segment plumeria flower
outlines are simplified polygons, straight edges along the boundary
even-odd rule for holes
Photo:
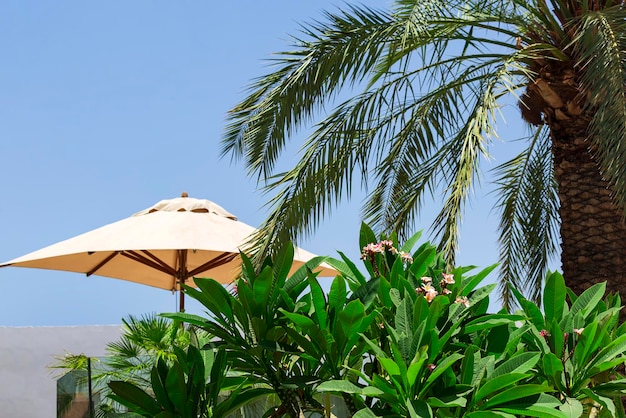
[[[447,295],[452,293],[452,291],[448,290],[450,289],[444,288],[442,290],[442,294]]]
[[[454,276],[455,275],[451,274],[442,273],[443,278],[442,281],[442,286],[444,282],[447,286],[447,284],[453,284],[455,283]]]
[[[427,301],[428,302],[430,303],[438,294],[438,293],[433,287],[432,290],[428,291],[425,291],[425,295],[424,295]]]
[[[470,303],[467,297],[465,296],[461,297],[457,297],[455,301],[456,304],[461,304],[465,306],[467,308],[469,308],[470,304]]]
[[[411,255],[411,254],[404,252],[399,252],[401,258],[403,262],[411,263],[413,262],[413,258]]]
[[[384,240],[379,243],[379,246],[380,244],[382,248],[389,250],[392,254],[396,254],[398,252],[396,248],[393,246],[393,242],[389,240]]]
[[[421,277],[420,281],[421,280],[424,283],[432,283],[432,278],[430,277],[424,276],[426,277]]]
[[[434,287],[430,284],[426,283],[421,285],[426,299],[429,303],[438,295],[438,293]]]
[[[550,336],[552,335],[547,330],[543,329],[539,332],[539,335],[545,338],[549,337]]]
[[[573,332],[576,334],[580,336],[584,330],[584,328],[575,328],[574,327]]]
[[[421,287],[425,292],[429,292],[436,291],[432,284],[428,283],[423,283]]]

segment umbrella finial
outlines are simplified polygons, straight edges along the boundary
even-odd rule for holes
[[[186,198],[188,197],[188,193],[186,192],[182,192],[181,195],[181,197]]]

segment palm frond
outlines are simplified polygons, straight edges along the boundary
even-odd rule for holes
[[[590,125],[590,134],[597,152],[604,174],[614,187],[614,197],[621,206],[626,208],[626,165],[622,164],[626,157],[626,79],[626,12],[621,6],[587,14],[582,18],[576,42],[579,64],[584,70],[581,82],[589,98],[589,104],[596,110]]]
[[[499,286],[502,303],[505,308],[511,309],[516,303],[511,288],[528,291],[530,300],[540,303],[542,283],[550,261],[557,251],[556,242],[559,224],[557,188],[553,177],[549,135],[546,128],[536,130],[529,147],[517,156],[493,170],[496,178],[498,201],[497,206],[501,213],[499,242],[500,246],[500,281]]]
[[[346,84],[357,82],[367,73],[381,55],[389,36],[387,30],[391,18],[385,13],[366,8],[351,7],[341,14],[326,14],[328,23],[319,23],[302,29],[308,40],[296,40],[296,50],[283,53],[273,63],[280,69],[255,81],[250,87],[248,97],[230,111],[229,122],[222,144],[222,154],[230,153],[235,157],[243,157],[251,174],[255,173],[264,178],[270,177],[276,160],[289,136],[305,123],[311,121],[313,115]]]

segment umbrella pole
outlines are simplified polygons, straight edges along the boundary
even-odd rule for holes
[[[179,311],[184,313],[185,309],[185,301],[184,290],[183,286],[187,278],[187,250],[178,250],[178,271],[179,297]]]
[[[92,390],[92,376],[91,357],[87,357],[87,361],[88,383],[88,400],[89,416],[90,418],[94,418],[95,417],[94,410],[93,395]]]
[[[180,312],[184,312],[185,310],[185,303],[184,290],[182,286],[182,285],[185,282],[181,281],[179,283],[181,286],[179,286],[179,310]]]

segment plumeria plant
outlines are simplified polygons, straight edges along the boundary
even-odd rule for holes
[[[263,417],[403,417],[418,418],[453,417],[480,418],[549,417],[562,418],[587,417],[624,417],[620,396],[626,394],[626,380],[619,374],[626,358],[626,326],[619,323],[620,299],[611,295],[605,296],[603,284],[593,286],[579,296],[568,290],[558,272],[547,276],[542,309],[513,289],[521,308],[514,312],[489,312],[490,296],[497,284],[482,284],[495,265],[476,272],[474,267],[449,268],[431,243],[418,244],[419,233],[400,245],[395,235],[377,237],[366,224],[360,231],[361,267],[340,252],[340,259],[316,258],[292,274],[293,246],[288,245],[273,259],[268,259],[257,269],[243,253],[243,272],[230,291],[213,279],[196,279],[197,288],[187,288],[187,294],[201,302],[207,310],[207,317],[182,313],[164,315],[199,327],[215,337],[202,348],[215,351],[225,370],[256,390],[248,392],[254,396],[269,396],[277,401],[268,404]],[[313,270],[324,260],[339,272],[326,292]],[[211,394],[220,389],[212,379]],[[167,372],[161,365],[161,376]]]

